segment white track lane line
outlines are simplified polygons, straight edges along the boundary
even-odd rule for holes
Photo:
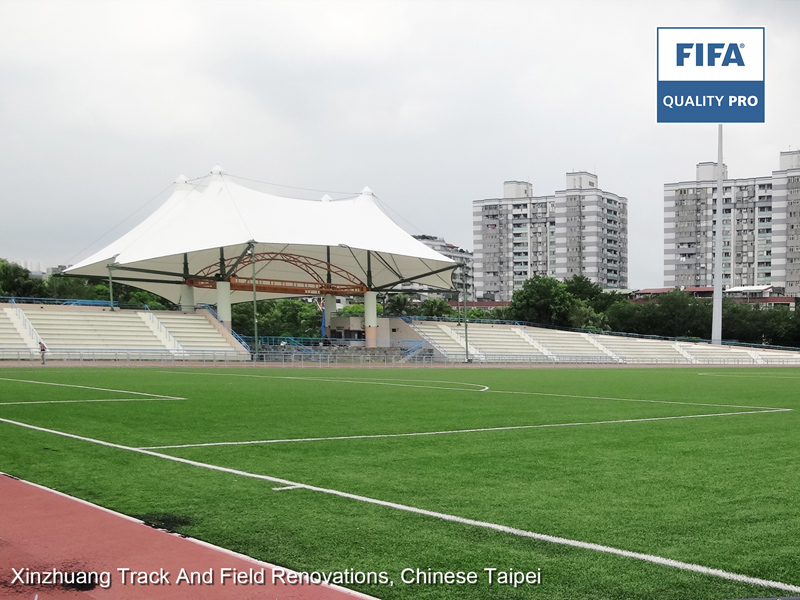
[[[279,443],[329,441],[364,439],[428,436],[484,432],[579,426],[645,422],[695,418],[733,416],[738,415],[789,412],[793,409],[774,409],[723,413],[628,419],[599,421],[593,422],[580,422],[511,426],[423,432],[342,436],[307,438],[297,438],[224,442],[217,442],[142,447],[138,449],[156,450],[161,449],[173,449],[201,447],[270,444]]]
[[[138,453],[215,471],[282,484],[286,486],[294,486],[313,491],[430,517],[446,521],[488,529],[521,537],[629,558],[686,571],[717,577],[732,581],[787,591],[800,594],[800,586],[757,578],[704,566],[622,549],[523,530],[498,524],[474,520],[349,493],[300,483],[280,478],[257,474],[200,462],[141,449],[121,445],[0,418],[0,422],[109,447]]]
[[[100,391],[119,393],[123,393],[154,398],[165,399],[182,400],[186,398],[177,397],[126,390],[113,389],[85,386],[79,385],[58,383],[29,380],[6,378],[0,377],[0,381],[8,381],[12,382],[36,384],[63,387]]]

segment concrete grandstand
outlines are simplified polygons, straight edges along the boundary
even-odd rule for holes
[[[721,346],[708,343],[690,341],[646,338],[608,333],[568,331],[512,324],[470,324],[465,328],[461,323],[440,321],[413,321],[410,327],[430,344],[443,361],[452,362],[462,361],[504,363],[512,362],[535,363],[614,364],[737,365],[800,364],[800,351],[770,349],[748,346]]]
[[[619,334],[551,329],[515,323],[463,323],[455,321],[414,319],[394,317],[379,320],[386,335],[377,348],[366,347],[363,339],[290,339],[275,341],[273,347],[263,343],[257,362],[428,364],[478,363],[648,365],[800,365],[800,351],[751,346],[715,345],[696,341],[648,338]],[[47,360],[96,361],[183,361],[240,362],[252,360],[251,349],[205,308],[194,312],[134,310],[110,310],[106,307],[33,304],[0,304],[0,360],[37,361],[40,357],[38,342],[43,341],[47,347]]]
[[[204,308],[191,313],[141,310],[111,310],[101,307],[40,304],[0,304],[0,360],[30,360],[40,357],[39,341],[43,342],[47,349],[45,358],[55,360],[165,360],[241,361],[250,359],[250,351]]]

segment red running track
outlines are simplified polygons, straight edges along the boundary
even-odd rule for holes
[[[277,580],[273,583],[273,571],[281,568],[195,540],[149,527],[140,521],[38,485],[0,474],[0,598],[18,600],[76,599],[120,600],[201,599],[274,600],[346,600],[373,598],[341,587],[309,583],[291,585]],[[71,585],[60,580],[56,585],[37,582],[44,572],[57,579],[64,573],[97,572],[97,578],[80,587],[81,579]],[[197,572],[214,578],[212,583],[177,583],[182,568],[188,573]],[[232,575],[234,568],[249,580],[252,568],[253,581],[234,585],[231,578],[221,581],[223,570]],[[150,582],[131,583],[131,572],[148,574],[135,576],[135,580],[146,577]]]

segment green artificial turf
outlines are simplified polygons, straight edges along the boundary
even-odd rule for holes
[[[800,496],[797,369],[162,369],[0,369],[0,418],[134,448],[258,440],[389,435],[384,437],[153,449],[157,453],[439,513],[651,555],[799,586]],[[712,599],[764,597],[793,594],[599,552],[564,546],[307,489],[272,490],[283,485],[0,422],[0,470],[185,533],[263,560],[300,570],[384,572],[394,584],[348,586],[382,598],[637,598]],[[477,585],[414,585],[401,582],[402,569],[478,572]],[[538,585],[488,585],[487,569],[542,572]],[[413,436],[399,434],[501,428],[524,428]],[[702,416],[757,411],[766,407],[793,409],[787,412]],[[63,400],[102,400],[98,402],[40,403]],[[32,380],[65,385],[37,385]]]

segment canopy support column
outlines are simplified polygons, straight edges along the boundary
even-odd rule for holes
[[[191,286],[186,284],[185,281],[190,277],[188,257],[188,253],[184,253],[183,258],[183,271],[184,283],[181,285],[179,303],[180,310],[188,312],[195,312],[194,288]]]
[[[336,307],[336,296],[332,294],[326,294],[324,297],[324,312],[325,332],[325,336],[329,339],[331,336],[331,321],[332,315],[335,311]]]
[[[323,318],[325,326],[325,337],[330,338],[331,336],[331,322],[332,314],[335,310],[336,304],[336,297],[332,294],[326,294],[324,297],[324,313]],[[331,258],[330,246],[326,246],[326,258],[328,263],[326,277],[326,281],[329,286],[332,282],[332,276],[330,268]]]
[[[365,293],[364,298],[365,326],[365,339],[367,348],[377,348],[377,342],[378,327],[377,318],[377,292],[370,291]]]
[[[227,328],[231,328],[232,315],[231,308],[230,281],[218,281],[216,285],[217,293],[217,312],[219,317]]]
[[[180,289],[180,297],[179,302],[180,310],[186,312],[194,312],[195,308],[194,291],[193,287],[185,284],[181,284]]]

